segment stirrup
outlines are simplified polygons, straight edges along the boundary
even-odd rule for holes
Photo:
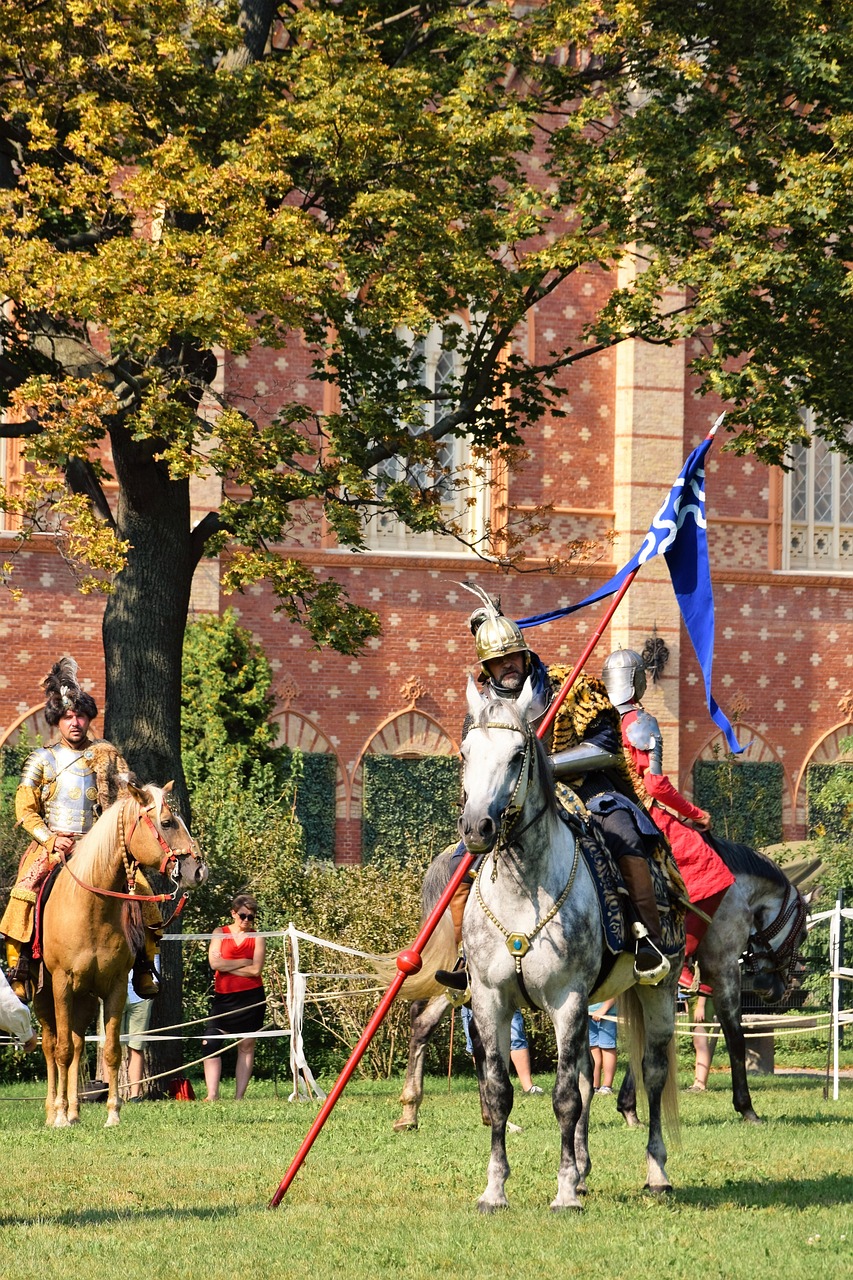
[[[470,998],[470,990],[468,972],[464,957],[460,958],[453,970],[436,970],[434,976],[436,981],[446,988],[445,995],[452,1007],[458,1008],[467,1003]]]
[[[637,943],[635,957],[639,951],[641,943],[645,942],[647,951],[651,949],[659,958],[658,962],[647,968],[639,968],[635,958],[633,973],[636,982],[641,985],[657,985],[670,971],[670,962],[650,936],[647,927],[636,921],[632,926],[632,933]]]
[[[132,984],[134,992],[142,999],[152,999],[160,994],[160,985],[155,971],[152,965],[146,961],[141,963],[137,961],[132,972]]]

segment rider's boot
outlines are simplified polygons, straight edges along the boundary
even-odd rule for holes
[[[632,925],[631,929],[635,942],[634,978],[640,985],[657,985],[670,971],[670,962],[664,954],[659,912],[648,865],[644,858],[637,856],[623,856],[619,862],[619,870],[625,883],[637,919]]]
[[[30,953],[28,945],[6,937],[6,951],[7,971],[9,983],[13,992],[18,999],[25,1003],[29,1003],[31,993],[28,982]]]
[[[146,927],[144,946],[137,952],[132,972],[132,983],[135,993],[142,999],[153,999],[160,993],[160,984],[155,963],[156,958],[159,953],[159,938],[150,928]]]
[[[473,882],[473,878],[467,872],[457,887],[450,903],[450,910],[454,928],[454,935],[457,946],[461,946],[462,930],[462,923],[465,907]],[[468,973],[464,956],[461,956],[452,970],[439,970],[434,973],[436,981],[454,991],[465,993],[468,987]]]

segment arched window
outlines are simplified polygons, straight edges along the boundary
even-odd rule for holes
[[[467,539],[475,539],[484,531],[488,515],[488,466],[475,467],[470,444],[465,438],[449,435],[438,441],[432,460],[410,462],[395,456],[376,469],[378,492],[384,492],[391,483],[404,483],[414,490],[436,493],[446,521],[455,525]],[[461,369],[461,358],[455,342],[445,339],[446,329],[435,325],[426,337],[416,337],[410,330],[402,329],[398,333],[410,348],[409,367],[430,395],[422,404],[418,423],[410,428],[415,437],[426,433],[453,407]],[[410,529],[392,514],[380,513],[366,520],[366,539],[371,549],[382,551],[459,555],[464,553],[464,546],[452,535],[430,531],[420,532]],[[451,318],[453,330],[467,328],[462,318],[455,316]]]
[[[785,569],[824,572],[853,571],[853,465],[831,449],[826,441],[814,434],[814,419],[810,410],[805,413],[805,424],[812,436],[810,448],[795,443],[790,454],[791,469],[786,476],[786,533],[783,565]],[[853,427],[848,436],[853,441]]]

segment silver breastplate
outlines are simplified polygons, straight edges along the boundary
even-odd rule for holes
[[[51,831],[72,834],[83,834],[89,831],[98,815],[97,805],[98,791],[91,746],[81,751],[57,743],[34,753],[27,762],[21,782],[41,790],[45,821]]]

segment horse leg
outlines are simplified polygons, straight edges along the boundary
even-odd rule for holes
[[[103,1057],[106,1070],[108,1087],[106,1128],[119,1125],[121,1104],[119,1093],[119,1070],[121,1062],[120,1028],[127,990],[126,975],[121,984],[113,989],[104,1003],[104,1018],[105,1036]]]
[[[427,1046],[449,1005],[445,997],[441,995],[428,1001],[424,1000],[413,1002],[410,1012],[410,1036],[406,1075],[400,1099],[403,1108],[401,1117],[394,1122],[393,1129],[397,1132],[417,1130],[419,1109],[423,1099],[424,1064]]]
[[[508,1071],[512,1009],[497,1008],[487,1020],[481,1015],[479,1025],[479,1036],[484,1052],[484,1075],[482,1091],[491,1121],[491,1144],[486,1187],[478,1201],[478,1208],[481,1213],[490,1213],[510,1207],[504,1190],[510,1171],[506,1150],[506,1128],[513,1101],[513,1088]]]
[[[714,986],[714,1006],[725,1040],[730,1061],[733,1106],[745,1122],[757,1124],[762,1123],[753,1107],[746,1071],[746,1046],[740,1020],[740,981],[738,972],[735,982],[722,982],[718,980]]]
[[[469,1024],[469,1032],[472,1048],[480,1102],[482,1123],[485,1127],[490,1127],[492,1122],[487,1100],[486,1085],[486,1061],[484,1045],[477,1026],[476,1020],[473,1013]]]
[[[638,1127],[640,1122],[637,1114],[636,1085],[632,1069],[628,1066],[617,1099],[617,1112],[622,1114],[628,1127]]]
[[[628,1011],[629,1020],[637,1006],[643,1034],[644,1048],[642,1061],[643,1083],[648,1098],[649,1122],[647,1150],[647,1178],[644,1189],[655,1195],[669,1193],[672,1187],[666,1171],[667,1152],[663,1137],[662,1108],[664,1090],[668,1083],[675,1090],[674,1018],[675,1000],[674,981],[679,968],[675,967],[671,979],[656,987],[634,987],[631,993],[637,997],[636,1002],[622,998],[622,1012]],[[631,1031],[635,1034],[639,1031],[639,1026]]]
[[[553,1109],[561,1130],[561,1157],[559,1169],[557,1194],[550,1205],[551,1210],[583,1210],[578,1194],[585,1190],[585,1180],[590,1168],[587,1140],[589,1107],[592,1095],[592,1063],[588,1041],[587,1003],[575,992],[566,1001],[554,1021],[558,1050],[558,1059],[553,1096]]]
[[[53,1048],[56,1076],[53,1127],[59,1128],[68,1127],[71,1122],[69,1115],[69,1071],[73,1054],[71,1027],[71,1007],[73,996],[70,977],[58,968],[52,976],[54,999],[54,1044]],[[74,1090],[76,1095],[77,1087],[75,1079]]]
[[[41,1035],[42,1049],[45,1060],[47,1079],[47,1093],[45,1102],[46,1126],[53,1127],[56,1119],[56,1096],[57,1082],[56,1059],[56,1039],[52,991],[49,976],[45,971],[43,992],[34,1000],[34,1009],[41,1024]]]
[[[96,997],[78,995],[72,998],[71,1016],[72,1020],[70,1029],[72,1052],[70,1065],[68,1069],[67,1080],[68,1123],[72,1125],[79,1123],[80,1117],[79,1083],[81,1061],[85,1052],[85,1036],[87,1028],[94,1022],[97,1014],[98,1001]]]

